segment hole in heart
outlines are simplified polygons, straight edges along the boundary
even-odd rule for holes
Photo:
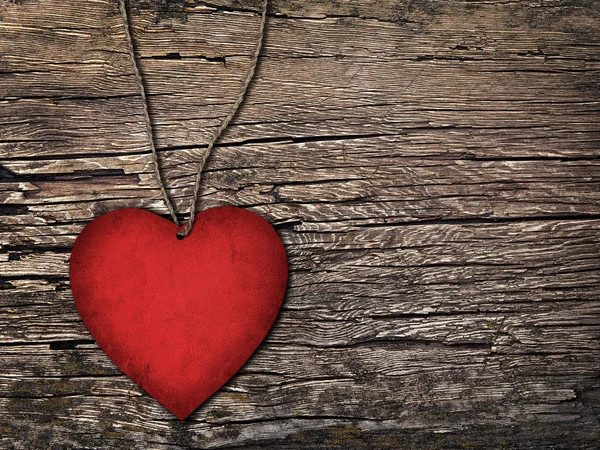
[[[180,234],[178,234],[176,235],[178,240],[182,240],[186,237]]]

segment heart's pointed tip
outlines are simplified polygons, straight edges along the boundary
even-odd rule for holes
[[[179,419],[181,421],[186,420],[189,416],[192,413],[182,413],[184,414],[173,413],[177,419]]]
[[[184,411],[180,410],[174,411],[170,409],[169,410],[172,414],[180,420],[184,420],[188,418],[190,415],[190,414],[194,412],[195,408],[190,411]]]
[[[194,408],[190,410],[190,409],[177,408],[175,409],[167,408],[176,418],[182,421],[187,419],[195,410],[198,407],[194,407]]]

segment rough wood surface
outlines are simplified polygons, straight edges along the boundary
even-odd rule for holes
[[[166,215],[152,171],[141,106],[115,1],[0,0],[0,449],[118,448],[153,449],[208,448],[281,449],[354,448],[599,448],[600,393],[600,2],[589,0],[379,0],[273,0],[269,13],[267,37],[257,77],[241,110],[209,160],[202,187],[201,208],[228,203],[251,208],[273,223],[286,244],[291,266],[289,289],[280,317],[266,341],[236,377],[184,422],[178,421],[128,379],[101,352],[78,317],[68,286],[68,260],[73,240],[89,220],[116,207],[141,207]],[[133,2],[132,16],[165,175],[180,213],[187,213],[196,160],[214,127],[232,104],[252,50],[259,1],[146,0]]]

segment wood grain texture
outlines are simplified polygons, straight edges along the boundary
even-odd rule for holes
[[[589,0],[458,1],[412,0],[273,0],[269,12],[266,41],[257,76],[240,111],[207,162],[199,208],[230,204],[251,208],[272,222],[284,240],[290,261],[290,284],[280,317],[265,342],[235,378],[182,423],[126,378],[99,349],[79,318],[69,290],[68,263],[73,240],[90,219],[118,207],[141,207],[166,216],[152,169],[140,102],[115,0],[73,3],[54,0],[0,0],[0,449],[179,449],[184,448],[309,449],[489,448],[598,449],[600,407],[600,4]],[[182,219],[189,208],[195,165],[214,127],[232,104],[252,51],[259,1],[138,0],[132,3],[132,16],[164,174]]]

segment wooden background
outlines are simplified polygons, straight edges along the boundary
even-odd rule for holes
[[[345,0],[274,0],[270,5],[265,46],[256,79],[241,110],[208,162],[199,208],[223,204],[246,206],[274,223],[286,246],[291,266],[290,285],[280,317],[264,344],[233,380],[182,423],[125,377],[98,348],[79,318],[69,290],[68,263],[73,240],[90,219],[118,207],[140,207],[167,215],[154,176],[142,119],[142,105],[132,72],[116,1],[0,0],[0,449],[142,449],[233,448],[256,449],[599,448],[600,401],[600,2],[592,0]],[[229,110],[248,65],[258,24],[258,0],[136,0],[132,6],[132,16],[165,175],[180,212],[187,212],[195,165],[212,129]]]

